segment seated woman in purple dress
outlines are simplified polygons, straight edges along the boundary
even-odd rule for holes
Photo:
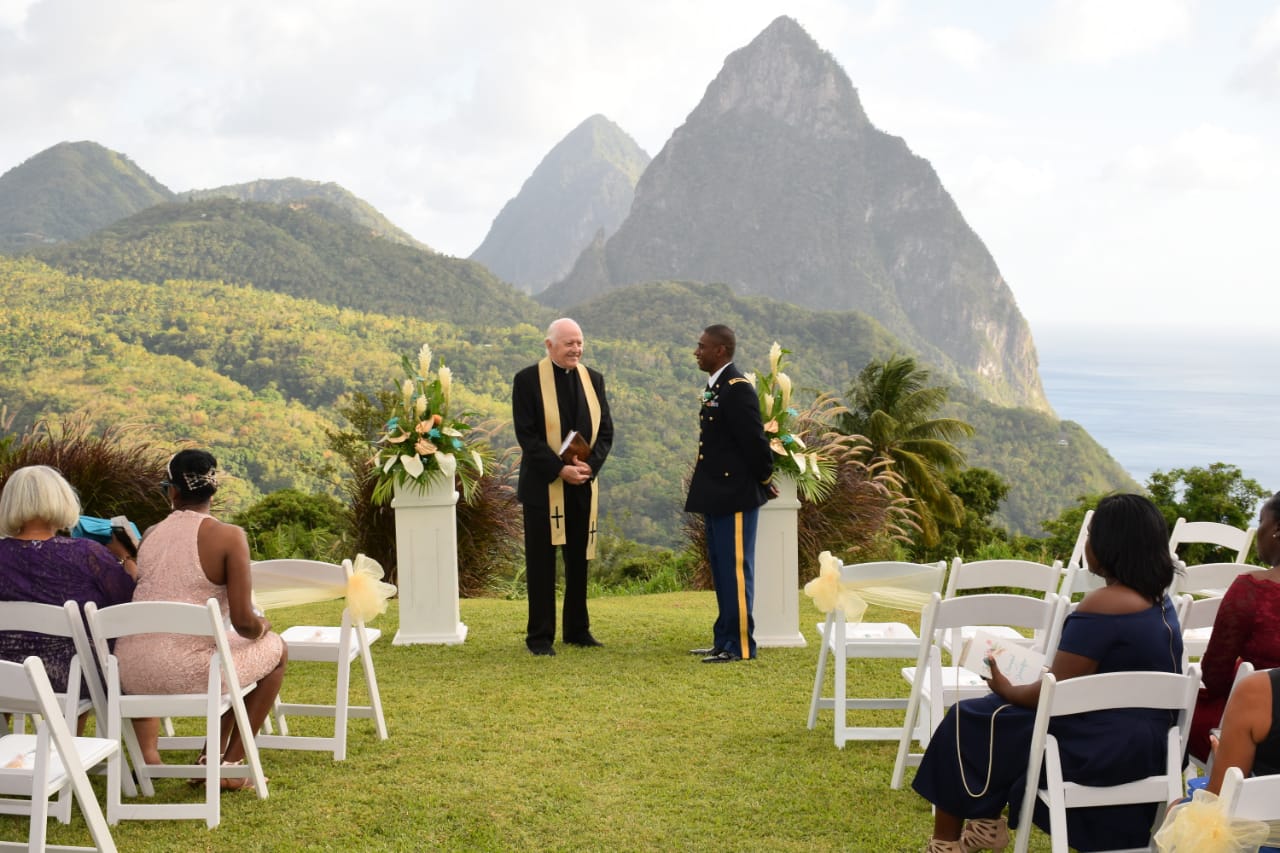
[[[135,587],[136,565],[123,544],[115,541],[108,547],[95,541],[58,535],[76,524],[82,511],[75,491],[56,469],[41,465],[20,468],[11,473],[0,495],[0,534],[7,538],[0,539],[0,600],[35,602],[60,606],[72,599],[81,605],[92,600],[99,608],[130,601]],[[65,691],[70,661],[76,652],[71,639],[14,631],[0,631],[0,660],[20,662],[30,655],[41,657],[55,691]],[[82,686],[82,696],[88,697],[87,687]]]
[[[1107,585],[1088,594],[1065,622],[1052,671],[1058,680],[1118,671],[1180,672],[1182,649],[1181,631],[1172,603],[1165,593],[1176,571],[1169,551],[1167,523],[1152,502],[1138,495],[1113,495],[1101,500],[1092,518],[1087,546],[1087,564]],[[992,665],[991,695],[956,704],[932,737],[912,786],[936,807],[933,836],[927,849],[931,853],[1002,849],[1010,840],[1003,807],[1016,817],[1026,783],[1026,771],[1040,682],[1014,686]],[[1164,771],[1169,712],[1122,708],[1054,718],[1048,731],[1058,739],[1065,780],[1091,785],[1116,785]],[[1082,851],[1147,846],[1157,806],[1152,804],[1069,810],[1067,822],[1070,847]],[[1034,819],[1039,826],[1047,826],[1047,814],[1039,804]]]

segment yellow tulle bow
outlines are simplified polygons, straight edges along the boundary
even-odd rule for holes
[[[839,564],[829,551],[822,551],[819,556],[819,575],[804,585],[804,593],[813,599],[815,606],[825,614],[837,609],[843,610],[847,621],[855,622],[860,621],[867,606],[867,602],[857,594],[851,585],[842,581]]]
[[[353,562],[352,573],[348,579],[345,595],[348,607],[354,619],[367,622],[386,611],[388,599],[396,593],[397,587],[381,580],[385,572],[378,562],[359,553]]]
[[[882,579],[866,583],[842,580],[839,562],[827,550],[819,554],[819,575],[805,585],[804,590],[821,612],[828,613],[838,609],[844,613],[846,622],[855,623],[861,621],[868,604],[918,612],[929,602],[937,584],[936,573],[922,569],[920,573],[893,578],[893,584],[887,584]]]
[[[1194,790],[1191,800],[1171,810],[1154,838],[1158,849],[1164,853],[1243,853],[1256,850],[1269,836],[1268,824],[1258,821],[1232,818],[1227,813],[1225,803],[1217,796],[1203,789]]]
[[[257,565],[253,573],[254,585],[253,597],[258,607],[266,610],[332,600],[345,597],[353,618],[366,622],[386,611],[388,598],[397,592],[396,586],[382,581],[384,571],[378,562],[359,553],[353,561],[351,575],[341,584],[317,578],[314,574],[298,568],[286,561],[283,568],[273,571],[272,561]]]

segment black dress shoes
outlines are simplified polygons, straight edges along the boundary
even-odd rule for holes
[[[565,638],[565,644],[582,647],[603,647],[604,644],[596,639],[589,633],[571,639]]]
[[[722,650],[707,656],[702,659],[702,663],[707,664],[729,663],[741,660],[741,656]]]
[[[528,646],[530,653],[536,656],[555,656],[556,652],[550,644],[540,645],[532,645]]]
[[[707,648],[699,648],[691,649],[689,653],[696,656],[703,657],[720,654],[723,650],[717,647],[709,647]]]

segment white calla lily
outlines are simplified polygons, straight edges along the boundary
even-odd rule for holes
[[[442,472],[451,484],[456,471],[457,459],[452,455],[437,451],[434,457]]]
[[[403,467],[410,476],[416,479],[422,474],[425,469],[423,462],[417,455],[400,455],[399,458]]]

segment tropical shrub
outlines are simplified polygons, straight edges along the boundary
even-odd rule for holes
[[[266,496],[249,508],[234,515],[231,521],[245,529],[253,559],[300,558],[337,562],[354,556],[349,547],[348,513],[346,507],[333,496],[325,494],[310,494],[294,489],[283,489]]]
[[[171,452],[152,443],[141,426],[134,424],[117,424],[94,429],[87,414],[74,414],[59,422],[42,420],[15,437],[9,436],[0,446],[0,487],[14,469],[32,465],[47,465],[58,470],[77,491],[82,505],[82,514],[104,518],[126,515],[143,530],[165,517],[171,509],[160,484],[167,478],[166,464]]]

